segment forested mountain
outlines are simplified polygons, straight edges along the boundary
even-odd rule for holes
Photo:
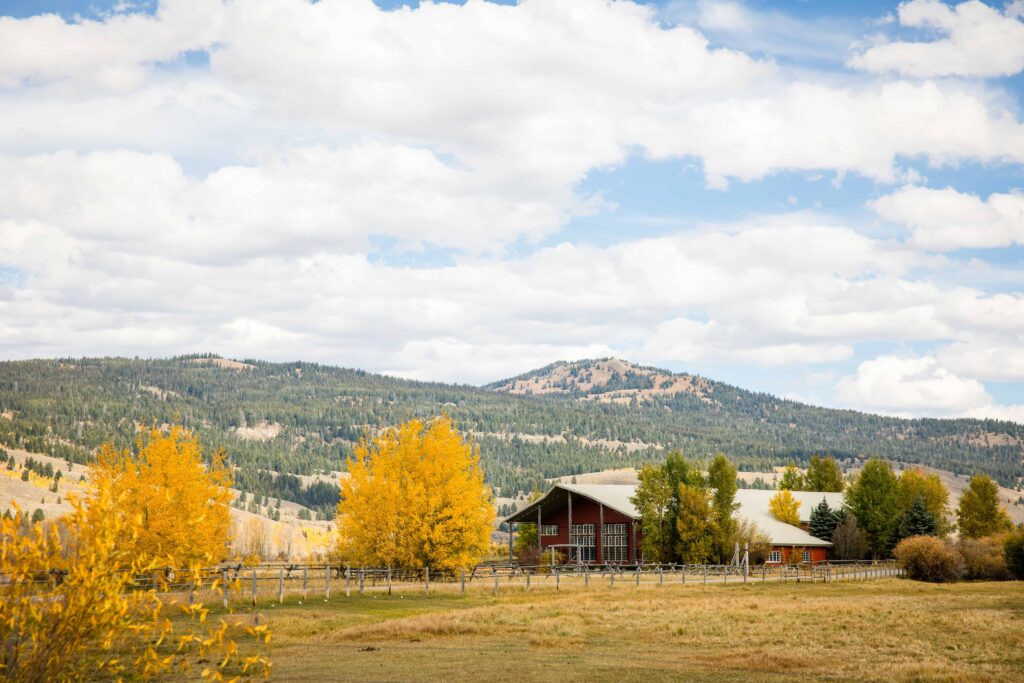
[[[344,469],[344,461],[363,433],[417,416],[430,417],[445,411],[479,443],[487,479],[504,494],[541,485],[544,478],[661,460],[666,449],[678,448],[697,460],[723,451],[743,469],[762,469],[826,452],[842,459],[877,455],[896,460],[926,464],[958,473],[987,472],[1009,487],[1017,485],[1024,469],[1024,427],[1011,422],[968,420],[906,420],[810,406],[744,390],[704,378],[643,367],[612,359],[557,364],[483,388],[409,381],[360,371],[307,363],[236,362],[207,355],[158,360],[108,358],[0,362],[0,444],[85,462],[102,441],[130,444],[140,424],[180,423],[197,431],[210,449],[223,446],[238,467],[238,487],[326,509],[333,489],[299,476]]]

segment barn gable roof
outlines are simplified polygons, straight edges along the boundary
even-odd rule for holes
[[[536,509],[561,498],[567,492],[586,497],[591,499],[610,509],[614,510],[630,518],[639,520],[640,516],[630,499],[635,493],[636,485],[577,484],[556,483],[545,495],[505,519],[506,522],[533,522],[536,518]]]

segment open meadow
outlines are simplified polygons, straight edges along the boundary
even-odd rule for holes
[[[738,680],[1019,681],[1024,678],[1024,582],[935,585],[900,579],[884,579],[867,583],[797,584],[757,584],[726,586],[627,586],[491,595],[414,594],[337,596],[263,607],[260,617],[273,631],[273,680],[285,681],[366,680],[401,681],[500,680],[734,681]]]

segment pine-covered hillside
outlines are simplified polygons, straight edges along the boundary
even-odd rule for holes
[[[133,440],[139,425],[177,422],[198,431],[208,448],[224,446],[238,468],[238,488],[275,495],[318,509],[329,508],[337,489],[308,475],[342,470],[353,445],[369,430],[445,411],[478,442],[489,481],[504,494],[541,485],[544,478],[639,464],[661,458],[666,450],[676,448],[697,459],[719,452],[728,454],[744,469],[760,470],[826,452],[843,459],[877,455],[900,461],[921,463],[958,473],[987,472],[1007,486],[1017,486],[1024,471],[1024,427],[1010,422],[967,420],[903,420],[848,411],[819,408],[748,391],[700,377],[647,368],[614,359],[560,363],[483,388],[409,381],[355,370],[298,362],[231,361],[209,355],[159,360],[107,358],[0,362],[0,445],[86,462],[99,444],[110,439],[124,446]]]

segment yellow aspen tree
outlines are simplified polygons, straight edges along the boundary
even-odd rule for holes
[[[166,434],[154,428],[140,437],[135,450],[116,451],[110,443],[102,446],[89,474],[95,492],[116,491],[119,503],[116,514],[130,521],[136,532],[131,539],[123,539],[135,554],[144,555],[162,564],[173,566],[209,565],[224,559],[228,553],[230,529],[231,474],[222,450],[215,453],[209,466],[205,465],[199,440],[187,430],[174,426]]]
[[[799,526],[800,522],[799,509],[800,505],[788,489],[782,489],[774,496],[769,501],[769,512],[778,520],[794,526]]]
[[[199,603],[179,607],[164,604],[154,588],[139,588],[135,577],[152,575],[157,566],[152,559],[131,550],[137,527],[116,511],[122,507],[117,492],[103,488],[85,504],[70,496],[73,512],[55,523],[35,523],[25,529],[21,515],[0,519],[0,639],[0,680],[23,682],[146,679],[184,672],[202,663],[204,669],[195,673],[210,680],[269,674],[270,661],[260,652],[243,652],[231,637],[228,622],[207,623],[207,610]],[[256,650],[270,638],[265,626],[244,629],[255,641]],[[201,585],[201,573],[179,578]],[[179,619],[169,620],[168,611],[180,611]]]
[[[338,551],[343,558],[363,564],[413,568],[454,569],[473,565],[487,552],[494,516],[490,492],[485,484],[477,447],[464,439],[447,416],[442,416],[427,424],[415,419],[384,432],[375,439],[361,443],[348,463],[349,476],[341,478],[341,495],[338,507]]]

